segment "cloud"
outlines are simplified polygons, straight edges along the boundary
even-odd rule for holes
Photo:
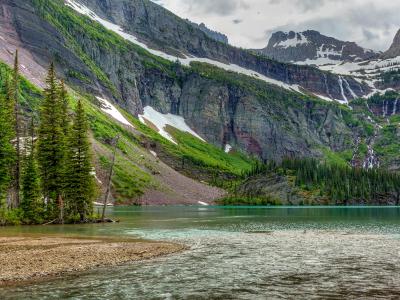
[[[365,47],[380,50],[386,50],[390,45],[396,32],[400,27],[400,19],[398,15],[400,8],[400,0],[384,1],[362,0],[235,0],[154,0],[183,18],[187,18],[199,23],[204,22],[208,27],[226,34],[234,45],[246,48],[260,48],[265,47],[272,32],[280,30],[286,30],[303,31],[309,29],[317,30],[324,34],[343,40],[354,41]]]
[[[390,45],[395,33],[400,28],[400,20],[398,17],[398,12],[390,7],[378,6],[372,3],[370,5],[353,7],[347,10],[331,16],[317,17],[300,22],[290,22],[284,25],[271,28],[265,31],[264,35],[267,40],[272,33],[276,31],[287,31],[291,30],[300,31],[311,29],[317,30],[324,34],[343,40],[356,42],[362,46],[378,50],[386,50]],[[370,15],[373,11],[373,16]]]
[[[374,33],[368,29],[366,28],[361,29],[363,30],[363,35],[366,40],[370,41],[375,39],[379,39],[379,35],[375,33]]]
[[[189,12],[197,14],[200,13],[214,14],[224,16],[230,15],[234,14],[237,10],[242,9],[248,9],[249,5],[243,0],[204,0],[198,1],[200,0],[179,0],[184,3],[182,4],[187,7],[188,11]]]

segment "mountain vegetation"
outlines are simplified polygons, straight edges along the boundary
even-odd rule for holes
[[[31,136],[20,136],[20,129],[24,125],[19,108],[21,90],[18,60],[18,54],[15,54],[15,66],[10,75],[4,73],[2,90],[0,122],[2,122],[2,131],[0,153],[0,157],[2,169],[1,190],[0,223],[21,222],[27,224],[41,223],[50,221],[59,223],[70,222],[87,222],[93,218],[93,203],[96,187],[94,180],[90,145],[88,139],[88,127],[84,110],[79,101],[71,125],[66,91],[64,85],[57,80],[53,64],[50,66],[39,114],[37,133],[35,138],[35,125],[33,115],[30,130]]]
[[[2,221],[27,223],[61,222],[85,222],[94,219],[93,201],[102,202],[104,197],[104,183],[113,160],[114,137],[121,137],[115,147],[115,163],[111,187],[111,198],[117,204],[146,204],[148,197],[182,198],[177,203],[196,203],[203,191],[193,195],[177,189],[166,177],[191,179],[209,191],[216,187],[229,191],[229,195],[221,203],[274,204],[375,204],[397,204],[395,186],[400,165],[398,151],[400,103],[396,92],[390,92],[367,99],[357,97],[370,92],[368,84],[344,75],[340,76],[308,66],[301,66],[278,62],[214,40],[195,27],[147,0],[129,2],[129,8],[118,0],[111,4],[98,0],[79,1],[105,20],[118,22],[124,35],[69,7],[62,0],[17,0],[12,3],[6,0],[4,8],[13,16],[12,21],[0,16],[1,21],[8,22],[24,52],[24,65],[15,60],[14,71],[0,62],[0,126],[5,129],[0,133],[0,193],[2,201]],[[143,124],[138,118],[147,106],[164,115],[179,115],[203,140],[169,125],[164,128],[175,142],[161,136],[156,126],[148,120]],[[32,81],[39,81],[26,69],[47,67],[52,60],[43,91],[18,74],[23,70]],[[176,55],[179,59],[190,54],[197,59],[188,63],[166,59],[166,55]],[[108,104],[126,119],[124,125],[112,116]],[[355,190],[344,190],[345,183],[358,181],[363,185]],[[390,73],[382,75],[382,84],[395,82],[397,77]],[[308,168],[317,168],[315,180],[303,177],[309,173]],[[219,66],[230,64],[245,72],[229,71]],[[388,185],[373,177],[375,172],[388,180]],[[328,180],[338,174],[344,175],[335,182]],[[342,104],[336,101],[325,101],[327,97],[343,100]],[[337,184],[337,190],[328,190],[328,184]],[[169,29],[159,31],[160,24]],[[143,6],[148,14],[141,14]],[[0,27],[0,35],[6,35]],[[363,170],[370,167],[375,171]]]
[[[327,205],[353,205],[357,204],[374,205],[390,204],[399,205],[400,201],[400,175],[383,169],[373,169],[353,168],[349,166],[329,163],[310,158],[298,159],[288,158],[279,163],[271,162],[264,164],[255,164],[251,171],[243,173],[243,180],[232,188],[231,195],[219,201],[223,204],[227,205],[248,204],[267,205],[274,204]],[[274,186],[279,188],[274,191]]]

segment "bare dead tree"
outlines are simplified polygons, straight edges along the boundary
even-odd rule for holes
[[[118,134],[113,141],[113,147],[114,145],[113,151],[112,160],[109,171],[107,182],[107,188],[104,199],[102,215],[101,221],[104,222],[105,220],[105,212],[109,198],[111,190],[111,185],[114,167],[115,163],[116,153],[118,142],[120,138],[120,137]]]

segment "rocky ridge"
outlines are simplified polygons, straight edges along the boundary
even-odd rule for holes
[[[379,57],[379,53],[372,50],[362,48],[355,43],[342,41],[321,34],[317,31],[313,30],[308,30],[303,32],[297,32],[291,31],[286,33],[281,31],[273,33],[266,48],[260,50],[256,50],[257,52],[277,60],[285,62],[292,62],[300,64],[319,65],[341,62],[352,62],[363,61]]]
[[[215,31],[210,29],[203,23],[198,24],[190,21],[191,20],[185,20],[195,27],[199,28],[202,31],[209,37],[217,41],[221,42],[225,44],[229,44],[229,42],[228,38],[225,34],[219,33],[221,32]]]
[[[248,51],[218,42],[210,38],[202,31],[163,8],[147,0],[136,0],[132,1],[122,0],[111,1],[99,0],[69,0],[66,2],[85,6],[101,18],[119,26],[126,32],[130,34],[151,48],[176,57],[188,57],[211,60],[225,64],[233,64],[288,85],[298,85],[307,92],[327,98],[346,102],[348,98],[352,99],[356,96],[362,96],[370,92],[370,87],[350,77],[344,77],[348,84],[342,85],[339,76],[324,72],[308,66],[300,67],[271,60]]]
[[[392,58],[400,56],[400,30],[399,30],[396,35],[391,46],[387,51],[382,54],[382,58],[389,59],[387,58]]]

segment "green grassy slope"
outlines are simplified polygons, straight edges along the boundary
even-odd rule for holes
[[[190,177],[200,178],[215,184],[215,177],[228,177],[233,178],[239,176],[243,170],[247,170],[251,168],[253,160],[242,154],[238,153],[229,154],[188,134],[171,127],[170,132],[179,144],[177,145],[165,139],[152,129],[141,123],[127,112],[121,111],[132,124],[134,129],[128,127],[116,121],[100,109],[99,103],[93,96],[80,94],[70,89],[70,104],[72,109],[80,98],[83,102],[90,124],[93,148],[95,155],[98,176],[104,175],[109,165],[112,150],[111,141],[115,136],[120,135],[118,146],[115,174],[113,178],[113,193],[118,202],[132,202],[144,193],[146,189],[162,189],[161,184],[154,176],[157,170],[157,163],[149,153],[147,145],[151,144],[155,146],[160,155],[169,164]],[[41,98],[41,91],[24,78],[21,78],[22,106],[26,120],[33,115],[36,120]],[[4,80],[11,70],[8,66],[0,62],[0,86],[4,86]],[[185,167],[181,169],[182,158],[185,163]]]

